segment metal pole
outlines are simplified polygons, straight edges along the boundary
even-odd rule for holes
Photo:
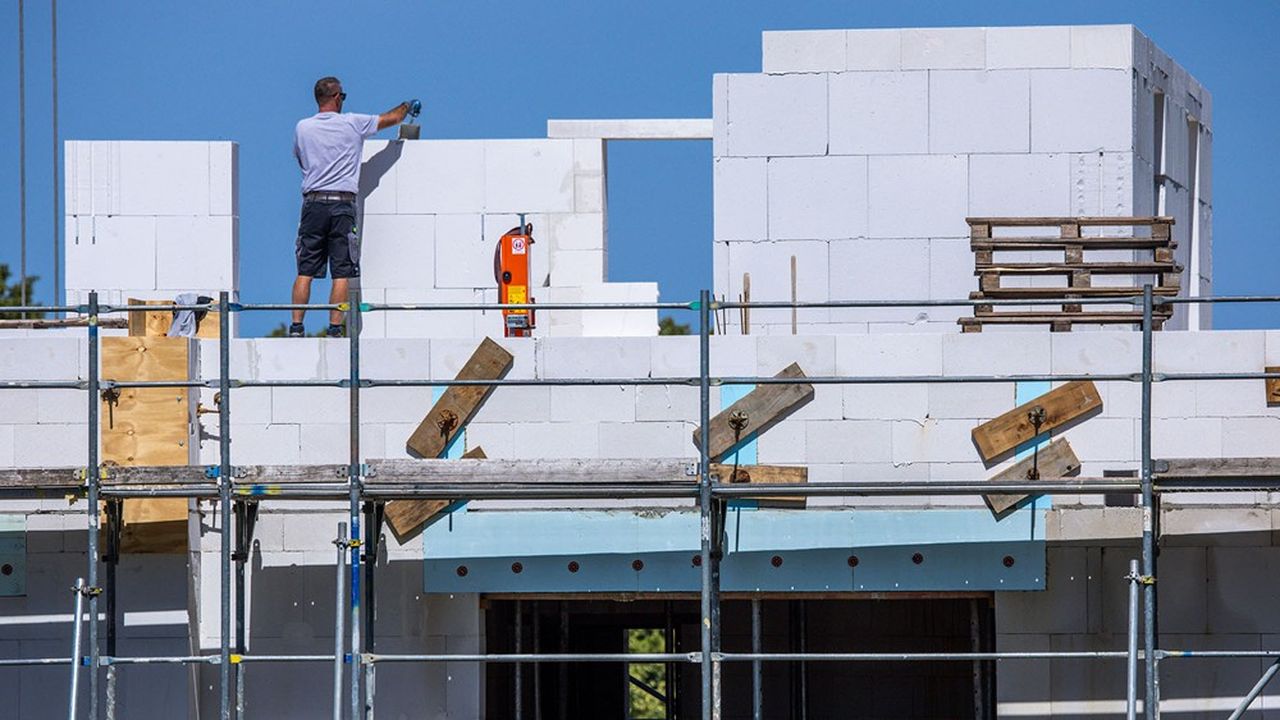
[[[752,663],[752,720],[763,720],[762,705],[762,662],[756,658]],[[761,600],[757,597],[753,597],[751,601],[751,644],[753,653],[758,654],[762,652],[762,631]]]
[[[230,358],[229,347],[230,339],[229,326],[230,312],[228,291],[222,291],[219,295],[219,363],[220,367],[219,440],[220,463],[219,468],[219,515],[222,522],[220,556],[220,652],[219,663],[220,683],[219,687],[221,720],[232,720],[231,654],[230,650],[232,606],[231,589],[231,545],[233,527],[231,499],[232,474],[230,456]]]
[[[1137,694],[1138,623],[1139,599],[1139,589],[1140,576],[1138,570],[1138,562],[1135,558],[1129,562],[1129,574],[1126,578],[1129,584],[1128,595],[1129,600],[1128,609],[1128,638],[1126,668],[1127,693],[1126,698],[1126,720],[1136,720]]]
[[[60,248],[62,223],[61,218],[61,193],[60,156],[58,118],[58,81],[57,0],[51,0],[51,70],[52,102],[51,115],[52,121],[53,179],[53,265],[54,305],[64,302],[61,291],[61,265]]]
[[[701,430],[699,446],[699,495],[701,562],[700,608],[701,612],[701,720],[712,720],[718,713],[714,714],[712,693],[713,675],[712,657],[713,647],[712,618],[712,499],[709,468],[709,408],[710,404],[709,327],[709,291],[701,290],[699,302],[700,325],[699,330],[700,352],[700,424]]]
[[[75,594],[74,603],[72,652],[71,657],[71,677],[68,710],[68,720],[76,720],[77,715],[80,669],[82,662],[81,647],[83,606],[85,586],[83,578],[77,578],[76,583],[72,590]]]
[[[116,711],[117,669],[115,663],[107,666],[106,675],[106,707],[105,712],[106,720],[116,720]]]
[[[96,290],[89,293],[88,350],[88,464],[86,469],[88,532],[87,543],[88,587],[84,589],[89,595],[90,713],[91,720],[98,719],[98,670],[100,659],[98,624],[98,574],[100,521],[98,512],[100,475],[99,460],[99,398],[100,378],[99,355],[100,350],[98,320],[99,313],[98,294]]]
[[[520,662],[516,662],[513,668],[514,680],[514,688],[513,692],[514,700],[514,720],[522,720],[523,680],[522,676],[523,666]],[[523,653],[523,605],[521,600],[515,600],[514,605],[515,614],[514,625],[514,651],[517,655]]]
[[[374,705],[376,690],[376,663],[372,662],[364,663],[365,683],[366,707],[367,717],[371,719],[375,717]]]
[[[1265,672],[1245,697],[1241,701],[1237,707],[1229,717],[1228,720],[1237,720],[1243,716],[1250,706],[1277,672],[1280,668],[1280,659],[1277,659]]]
[[[542,720],[541,704],[541,665],[535,665],[533,669],[533,700],[534,720]],[[540,622],[539,603],[535,599],[533,603],[532,624],[532,649],[534,654],[540,654]]]
[[[344,633],[345,609],[344,605],[345,589],[344,575],[345,569],[344,557],[347,550],[347,524],[341,521],[338,525],[338,536],[334,543],[337,549],[336,555],[334,656],[333,673],[333,695],[332,716],[333,720],[342,720],[343,709]]]
[[[1152,440],[1152,383],[1153,379],[1152,336],[1153,293],[1151,283],[1143,286],[1141,421],[1141,485],[1142,507],[1142,567],[1144,588],[1144,629],[1145,675],[1146,683],[1144,716],[1150,720],[1155,720],[1159,715],[1159,703],[1155,655],[1156,641],[1156,617],[1154,523],[1151,444]]]
[[[361,704],[361,678],[360,664],[363,647],[361,643],[360,572],[360,512],[361,484],[359,403],[360,397],[359,346],[359,317],[360,310],[358,290],[353,287],[349,292],[348,301],[349,305],[345,320],[349,346],[350,416],[349,420],[350,442],[349,473],[350,555],[351,664],[350,689],[351,720],[358,720],[362,717]]]
[[[249,506],[244,502],[236,502],[235,507],[236,534],[235,577],[235,633],[236,653],[242,655],[246,653],[245,619],[246,615],[245,568],[249,553],[248,540],[248,520]],[[244,690],[246,669],[243,664],[236,663],[234,671],[235,677],[235,718],[242,718],[244,714]]]

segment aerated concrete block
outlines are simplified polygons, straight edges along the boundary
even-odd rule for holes
[[[699,399],[700,395],[698,388],[674,385],[672,386],[640,386],[636,388],[635,419],[640,422],[653,421],[671,421],[698,422],[700,415]],[[718,391],[713,391],[712,400],[712,407],[718,407],[717,400]]]
[[[361,391],[361,423],[404,423],[421,421],[433,404],[432,387],[374,387]],[[379,442],[369,447],[382,447],[383,443]]]
[[[1070,156],[1063,154],[1023,155],[975,155],[970,158],[969,171],[969,212],[975,216],[1063,216],[1071,213]]]
[[[605,145],[603,139],[585,138],[574,138],[573,143],[573,153],[574,159],[573,172],[579,177],[592,176],[602,176],[605,172]]]
[[[551,249],[566,250],[602,250],[606,247],[604,215],[600,207],[591,212],[561,213],[548,215],[546,228],[541,232],[535,226],[535,241],[540,242],[548,242]]]
[[[851,420],[819,420],[805,422],[806,439],[805,444],[808,463],[866,463],[889,462],[891,458],[891,423],[874,420],[865,421]]]
[[[1105,331],[1094,333],[1055,333],[1050,336],[1053,372],[1062,374],[1073,373],[1113,374],[1138,372],[1141,368],[1141,339],[1138,334],[1127,331]]]
[[[830,297],[834,300],[913,300],[927,297],[929,293],[930,265],[929,241],[918,239],[898,239],[888,240],[871,239],[834,241],[829,245]],[[915,316],[917,308],[890,308],[878,309],[832,309],[833,320],[846,316],[851,321],[900,319]]]
[[[1016,406],[1014,383],[952,383],[931,385],[928,389],[928,417],[953,419],[958,418],[974,420],[973,425],[1002,414]]]
[[[1126,418],[1094,417],[1081,422],[1066,430],[1056,432],[1059,437],[1064,436],[1070,440],[1072,447],[1082,461],[1095,462],[1117,462],[1133,460],[1139,458],[1138,436],[1136,424],[1133,420]]]
[[[438,288],[480,288],[495,287],[493,260],[495,245],[488,242],[484,235],[482,216],[475,214],[461,215],[439,215],[435,217],[435,231],[434,286]],[[425,278],[419,278],[419,287]]]
[[[974,257],[968,240],[956,239],[935,239],[928,242],[928,298],[933,299],[958,299],[967,297],[970,291],[977,289],[977,279],[973,276]],[[970,311],[963,308],[927,308],[930,318],[957,317]]]
[[[83,424],[42,424],[13,426],[12,465],[18,467],[52,467],[85,466],[87,457],[87,426]]]
[[[852,71],[897,70],[901,67],[902,55],[902,29],[859,29],[846,31],[846,69]]]
[[[398,212],[397,195],[397,184],[398,175],[397,162],[404,150],[405,143],[396,141],[375,139],[366,141],[362,146],[361,168],[359,188],[359,212],[363,218],[372,215],[393,215]]]
[[[272,424],[301,424],[327,421],[334,422],[346,418],[349,411],[350,391],[342,388],[332,387],[278,387],[272,389]]]
[[[209,214],[215,216],[229,215],[239,216],[238,142],[209,142],[209,167],[210,203]]]
[[[1213,381],[1197,381],[1193,383],[1196,397],[1195,408],[1195,415],[1229,418],[1274,416],[1280,415],[1280,408],[1267,406],[1264,380],[1215,380]]]
[[[762,35],[762,69],[764,73],[770,74],[831,72],[845,70],[846,35],[844,30],[808,30],[804,31],[765,31]]]
[[[757,437],[757,463],[762,464],[806,464],[808,460],[806,423],[798,420],[784,420]],[[691,441],[688,447],[695,448]]]
[[[1050,367],[1050,334],[1046,332],[1037,333],[961,334],[942,337],[945,375],[1038,374],[1048,374]]]
[[[311,464],[333,463],[337,464],[350,462],[350,429],[348,424],[326,423],[322,424],[308,423],[300,426],[300,453],[304,462]],[[359,441],[362,457],[368,450],[381,449],[385,446],[385,426],[375,423],[372,418],[366,419],[362,416]]]
[[[452,310],[391,311],[387,315],[387,334],[389,338],[473,338],[479,330],[481,311]],[[387,290],[387,302],[391,304],[468,304],[478,302],[477,294],[474,290],[460,289],[436,289],[424,290],[391,288]],[[491,323],[483,325],[488,334],[501,330],[501,320],[496,313],[491,313],[494,317]]]
[[[768,163],[768,233],[771,240],[801,239],[810,240],[861,237],[867,235],[867,159],[862,157],[824,157],[820,158],[773,158]]]
[[[474,423],[468,423],[466,438],[466,452],[480,446],[489,458],[514,458],[514,426],[506,423]],[[403,441],[400,448],[403,455]]]
[[[990,27],[986,29],[986,67],[990,69],[1034,68],[1065,68],[1071,66],[1071,50],[1072,28],[1060,27]]]
[[[922,421],[929,414],[930,388],[923,384],[853,384],[843,386],[843,418],[855,420],[911,420]]]
[[[648,377],[650,373],[649,338],[548,338],[540,341],[538,365],[543,378],[565,378],[600,377],[615,378]]]
[[[85,398],[86,393],[78,390],[60,390],[8,389],[0,394],[0,424],[6,425],[15,424],[34,424],[38,422],[39,412],[38,402],[42,399],[46,399],[51,409],[56,411],[66,407],[73,397],[80,396],[81,413],[74,419],[85,420],[87,409]],[[46,422],[73,422],[73,419],[52,417]],[[55,411],[51,416],[64,414]]]
[[[27,338],[9,338],[0,343],[0,380],[75,380],[82,377],[80,357],[81,341],[74,337],[31,337]]]
[[[925,238],[968,237],[968,227],[965,221],[968,211],[968,157],[955,155],[931,155],[927,156],[890,156],[869,158],[869,236],[877,238]]]
[[[902,30],[901,48],[903,69],[980,69],[985,66],[985,28],[911,28]]]
[[[383,379],[399,378],[404,379],[425,378],[430,376],[431,342],[425,339],[379,340],[361,344],[360,370],[362,378]]]
[[[1280,417],[1227,417],[1220,419],[1222,429],[1221,452],[1224,457],[1259,457],[1270,456],[1274,451],[1275,439],[1280,428]],[[1215,422],[1219,419],[1205,419],[1206,422]]]
[[[604,250],[552,250],[550,258],[551,283],[558,286],[579,286],[604,283],[607,274],[606,257]]]
[[[1030,142],[1028,132],[1030,111],[1028,94],[1029,72],[1024,70],[955,70],[929,72],[929,151],[935,153],[950,153],[1027,152]]]
[[[65,280],[67,289],[102,290],[114,288],[156,288],[156,233],[157,219],[153,217],[85,217],[67,225]]]
[[[300,448],[300,427],[295,424],[277,424],[263,425],[233,424],[231,435],[233,464],[300,464],[304,462]],[[217,443],[206,443],[201,452],[202,463],[207,464],[217,463],[218,451]]]
[[[1133,93],[1131,72],[1124,70],[1049,70],[1031,70],[1031,152],[1131,151],[1133,147]]]
[[[111,160],[107,168],[100,167],[95,157],[94,176],[105,173],[113,187],[113,209],[95,207],[96,213],[135,216],[171,215],[210,215],[210,143],[197,141],[112,141]]]
[[[517,213],[524,212],[572,212],[574,207],[573,190],[574,145],[572,140],[489,140],[484,143],[485,163],[485,208],[487,212]]]
[[[927,334],[902,334],[898,335],[862,335],[840,336],[836,337],[836,373],[843,376],[887,376],[940,375],[943,371],[943,336]]]
[[[398,156],[393,162],[396,172],[394,182],[396,194],[396,212],[410,214],[451,213],[477,213],[485,210],[485,175],[487,142],[475,140],[431,140],[414,142],[392,143],[387,149]]]
[[[773,75],[733,74],[727,76],[728,113],[725,142],[725,155],[754,157],[776,155],[824,155],[827,147],[827,79],[820,75]]]
[[[509,386],[497,387],[476,413],[475,421],[482,423],[518,423],[558,421],[552,414],[552,392],[563,388],[527,386]],[[559,420],[570,420],[566,417]]]
[[[715,158],[714,163],[714,181],[713,204],[714,236],[716,240],[762,240],[768,237],[768,209],[767,166],[765,158]]]
[[[435,267],[436,216],[399,214],[401,215],[370,215],[365,217],[360,232],[361,286],[372,289],[401,288],[431,288],[438,273]],[[459,255],[452,246],[441,257]],[[478,216],[462,216],[476,218],[478,226]]]
[[[690,439],[694,424],[681,422],[629,422],[621,423],[603,422],[598,424],[599,440],[599,456],[604,458],[635,459],[651,458],[696,457],[698,452],[697,448]]]
[[[1152,453],[1154,457],[1165,458],[1221,457],[1225,455],[1223,430],[1225,421],[1221,418],[1154,418],[1152,422]]]
[[[712,75],[712,118],[713,122],[712,137],[712,152],[713,158],[719,158],[725,156],[728,152],[727,144],[728,116],[728,74],[717,73]]]
[[[159,217],[155,219],[155,288],[173,293],[195,291],[211,292],[221,290],[238,291],[237,261],[238,257],[238,218],[229,215],[216,217]]]
[[[602,176],[586,176],[576,175],[574,179],[574,210],[578,213],[602,213],[605,209],[605,184]]]
[[[762,337],[757,340],[757,357],[756,372],[762,376],[773,376],[792,363],[798,363],[807,376],[832,376],[836,370],[836,338],[832,336],[779,336],[777,337]]]
[[[892,426],[892,459],[893,463],[916,462],[944,463],[951,462],[969,462],[979,459],[978,453],[972,442],[970,434],[973,424],[968,420],[942,420],[930,418],[922,422],[912,421],[893,421]]]
[[[791,257],[796,257],[796,298],[801,301],[828,301],[828,243],[820,241],[787,241],[762,243],[731,243],[729,249],[729,297],[736,299],[742,293],[744,272],[751,275],[751,300],[756,301],[789,301],[791,297]],[[761,323],[790,324],[791,309],[757,309],[750,311],[750,321],[754,326]],[[825,322],[829,314],[825,308],[800,309],[797,315],[799,322]],[[729,312],[732,322],[738,323],[737,313]]]
[[[596,423],[523,423],[515,429],[513,446],[515,457],[526,459],[552,459],[593,458],[600,457],[598,432],[600,425]]]
[[[1135,41],[1136,29],[1131,25],[1090,25],[1074,26],[1070,28],[1071,68],[1103,68],[1129,70],[1135,66]]]
[[[834,155],[851,154],[892,154],[925,153],[929,151],[929,84],[927,72],[849,72],[830,75],[829,104],[830,153]]]
[[[652,337],[658,334],[658,317],[656,309],[617,309],[613,310],[585,310],[581,312],[581,335],[591,337]],[[628,304],[655,303],[659,300],[657,283],[610,283],[583,284],[581,298],[583,302]]]
[[[1083,633],[1087,631],[1088,613],[1088,586],[1091,579],[1087,567],[1087,549],[1078,547],[1051,547],[1046,550],[1046,591],[1003,593],[997,595],[996,622],[1003,632],[1018,633]]]
[[[13,467],[15,464],[15,428],[11,425],[0,425],[0,462],[5,467]]]
[[[1242,372],[1258,372],[1264,364],[1265,346],[1265,334],[1254,331],[1215,331],[1210,333],[1190,332],[1163,332],[1153,335],[1153,363],[1155,372],[1167,373]]]

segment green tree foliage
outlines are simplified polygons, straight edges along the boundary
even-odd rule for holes
[[[665,706],[663,702],[634,684],[630,684],[628,690],[629,711],[627,717],[636,720],[660,719],[666,717]],[[628,629],[627,634],[627,652],[632,653],[666,653],[664,633],[659,629]],[[631,663],[627,666],[630,676],[662,695],[667,697],[667,686],[665,666],[659,663]]]
[[[688,324],[678,324],[671,316],[661,318],[659,325],[659,335],[687,335],[691,334],[691,326]]]
[[[0,306],[11,307],[23,305],[23,290],[21,281],[10,283],[13,274],[8,264],[0,263]],[[35,276],[27,276],[26,281],[26,291],[27,305],[35,305],[40,304],[33,300],[34,294],[34,284],[39,278]],[[31,312],[26,314],[26,318],[37,319],[43,319],[46,313],[40,312]]]

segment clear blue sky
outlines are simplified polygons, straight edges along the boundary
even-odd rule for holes
[[[711,74],[760,70],[760,31],[768,29],[1106,23],[1135,23],[1214,93],[1215,281],[1218,294],[1279,293],[1280,236],[1273,218],[1277,141],[1280,4],[1269,2],[1038,2],[1009,0],[890,2],[657,1],[643,2],[352,2],[263,0],[216,3],[63,0],[59,5],[60,128],[63,139],[225,139],[240,142],[240,227],[242,298],[251,302],[284,301],[293,275],[292,247],[298,209],[297,170],[289,155],[292,123],[313,110],[310,89],[316,77],[334,73],[344,79],[350,110],[376,112],[411,96],[424,99],[424,136],[442,138],[543,137],[547,117],[710,117]],[[664,299],[684,300],[710,284],[711,192],[710,143],[612,143],[610,153],[610,277],[614,280],[659,280]],[[37,285],[37,300],[53,303],[51,277],[53,228],[48,4],[27,0],[28,270],[45,278]],[[17,0],[6,0],[2,8],[0,70],[0,172],[6,191],[0,195],[0,262],[18,264]],[[1232,306],[1216,310],[1218,327],[1274,327],[1275,306]],[[249,334],[265,333],[278,319],[255,318],[242,327]]]

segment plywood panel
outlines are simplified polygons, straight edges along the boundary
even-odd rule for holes
[[[103,463],[127,466],[140,465],[187,465],[190,461],[190,420],[191,394],[188,388],[119,388],[116,395],[100,398],[101,455]],[[101,354],[102,376],[105,381],[188,380],[191,376],[192,341],[186,338],[132,336],[103,338]],[[123,523],[122,550],[126,552],[180,552],[186,548],[188,500],[183,498],[125,500],[122,515]]]
[[[165,337],[172,322],[172,311],[159,310],[140,313],[129,313],[128,324],[130,336]],[[209,311],[198,324],[196,337],[205,339],[219,339],[219,311]],[[129,298],[128,305],[171,305],[175,303],[170,300],[140,300]]]

